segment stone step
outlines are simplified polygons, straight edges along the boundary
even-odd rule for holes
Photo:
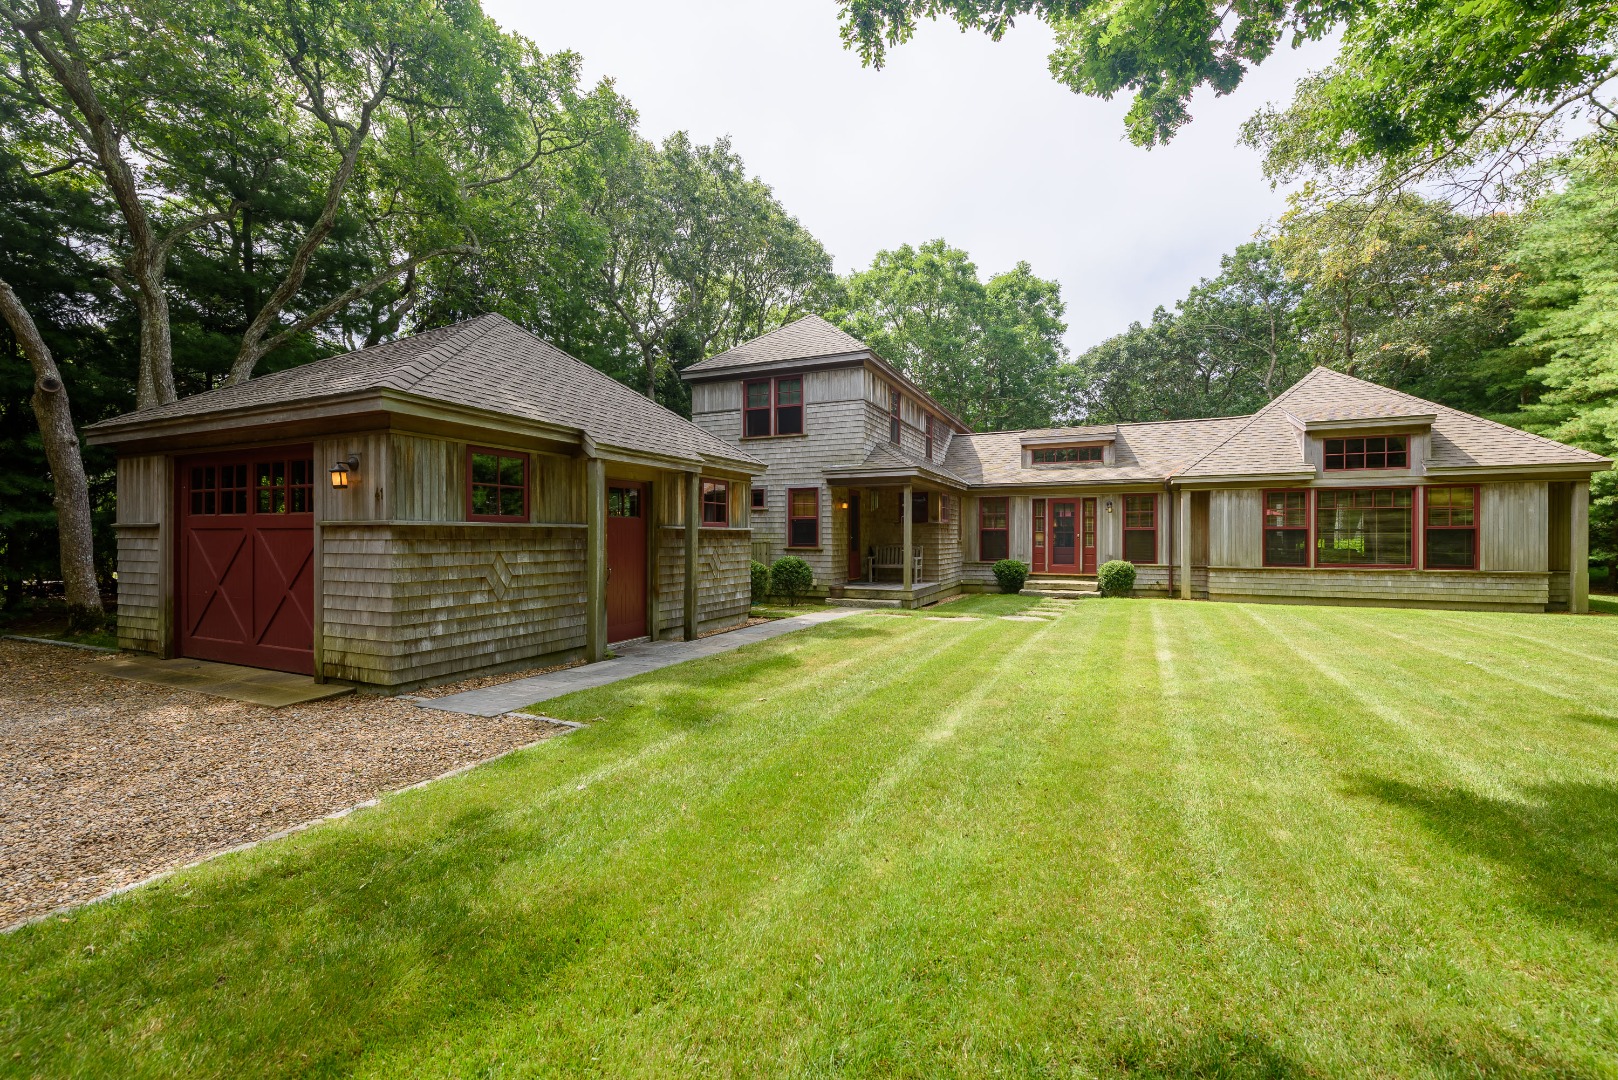
[[[825,605],[831,607],[858,608],[864,609],[899,608],[903,606],[901,601],[897,599],[869,599],[846,597],[830,597],[825,600]]]
[[[1026,587],[1021,589],[1019,595],[1057,599],[1081,599],[1099,597],[1099,592],[1095,590],[1034,588]]]

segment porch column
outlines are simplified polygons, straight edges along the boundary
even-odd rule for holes
[[[1569,571],[1569,610],[1573,613],[1586,614],[1589,609],[1589,504],[1590,486],[1587,480],[1574,483],[1572,489],[1570,524],[1571,541]]]
[[[605,660],[607,652],[606,589],[607,566],[606,551],[606,491],[604,462],[598,458],[588,458],[586,465],[586,661],[591,662]]]
[[[1179,594],[1181,599],[1192,600],[1192,544],[1191,537],[1192,495],[1191,491],[1181,488],[1179,504],[1178,538],[1180,573]]]
[[[913,486],[907,482],[903,489],[902,514],[902,539],[903,545],[902,560],[902,579],[904,591],[908,592],[913,589],[913,517],[912,498]]]
[[[695,640],[698,633],[698,574],[701,508],[701,487],[699,474],[687,473],[685,477],[685,528],[684,533],[685,549],[683,620],[684,640],[689,641]]]

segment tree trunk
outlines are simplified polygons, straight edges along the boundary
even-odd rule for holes
[[[29,313],[6,281],[0,278],[0,312],[30,362],[35,378],[31,403],[41,433],[53,484],[53,500],[57,517],[60,562],[70,613],[103,611],[94,569],[93,540],[87,481],[66,388],[46,345]]]
[[[646,380],[646,396],[655,403],[656,399],[656,366],[655,347],[645,344],[642,349]]]

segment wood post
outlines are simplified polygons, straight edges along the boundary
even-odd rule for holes
[[[913,573],[913,486],[908,483],[904,486],[901,509],[902,519],[902,539],[903,543],[902,560],[903,587],[906,593],[911,592],[914,586]]]
[[[701,486],[699,474],[689,473],[685,477],[685,554],[683,619],[684,639],[688,641],[695,640],[698,634],[698,574],[701,514]]]
[[[1192,505],[1192,491],[1182,488],[1180,492],[1180,499],[1178,529],[1178,539],[1180,572],[1179,593],[1181,599],[1192,600],[1192,553],[1193,549],[1191,533]]]
[[[586,461],[586,524],[587,528],[586,577],[586,661],[593,662],[604,660],[607,654],[606,584],[607,577],[606,538],[606,490],[604,461],[591,457]]]
[[[1572,489],[1570,522],[1571,544],[1569,570],[1569,611],[1578,614],[1588,613],[1589,607],[1589,506],[1590,484],[1587,480],[1574,483]]]

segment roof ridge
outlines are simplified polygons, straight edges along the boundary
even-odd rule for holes
[[[450,324],[455,330],[420,356],[417,361],[427,361],[419,372],[405,385],[396,388],[402,392],[411,392],[445,363],[449,362],[460,349],[488,335],[494,327],[503,323],[514,325],[510,320],[495,312],[484,312],[458,325]],[[454,351],[448,351],[453,346],[457,346]],[[475,334],[468,335],[475,329]]]
[[[1331,370],[1317,364],[1313,368],[1290,387],[1248,417],[1246,422],[1235,429],[1222,440],[1200,456],[1185,464],[1177,471],[1182,476],[1188,473],[1247,430],[1263,416],[1278,406],[1301,387],[1316,377],[1319,372]]]

